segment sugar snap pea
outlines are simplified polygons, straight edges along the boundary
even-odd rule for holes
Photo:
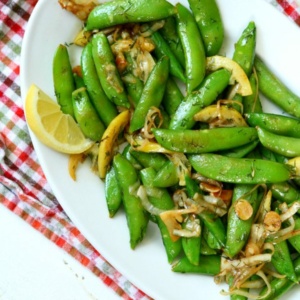
[[[162,101],[164,94],[169,74],[169,61],[168,57],[164,56],[157,62],[150,74],[146,82],[140,99],[138,103],[132,116],[130,124],[129,131],[131,133],[143,127],[145,122],[146,116],[149,110],[152,106],[159,107]]]
[[[181,91],[176,83],[172,78],[173,77],[169,77],[166,87],[164,96],[162,101],[162,105],[166,111],[169,115],[171,117],[173,116],[183,99],[184,98]]]
[[[92,53],[96,68],[99,79],[102,87],[108,98],[114,103],[119,106],[122,106],[127,108],[131,107],[125,91],[124,86],[119,73],[116,66],[114,56],[113,54],[107,38],[104,33],[98,33],[93,36],[92,41]]]
[[[300,236],[298,235],[296,235],[288,239],[288,243],[300,254]],[[294,217],[295,223],[294,231],[300,230],[300,219],[299,217],[295,215]]]
[[[281,108],[286,112],[296,117],[300,118],[300,97],[294,93],[277,77],[274,74],[264,62],[264,61],[256,55],[254,62],[254,67],[255,67],[258,79],[259,89],[266,97]]]
[[[278,298],[288,291],[294,286],[297,284],[295,282],[290,280],[286,277],[284,278],[275,278],[270,282],[271,290],[270,294],[266,297],[263,299],[268,300],[280,299]],[[295,272],[297,276],[298,282],[300,279],[300,259],[299,257],[293,261],[293,264]],[[264,295],[267,291],[267,287],[264,287],[261,291],[259,295]]]
[[[201,213],[200,212],[199,216],[201,220],[202,220],[204,225],[208,230],[214,238],[219,246],[217,248],[218,249],[224,248],[226,243],[226,229],[220,217],[217,216],[207,211],[205,211]],[[215,247],[211,247],[215,249],[217,249]]]
[[[220,272],[221,262],[221,257],[217,255],[213,255],[207,256],[201,255],[199,261],[199,265],[194,265],[190,263],[188,259],[184,257],[177,261],[172,267],[172,271],[176,272],[185,273],[205,274],[214,276]]]
[[[179,3],[176,4],[177,12],[176,16],[177,22],[177,28],[178,34],[180,38],[184,53],[185,57],[185,64],[186,78],[187,92],[190,93],[198,87],[201,83],[205,76],[206,60],[205,51],[202,39],[196,22],[192,14],[186,7]]]
[[[174,208],[174,204],[169,193],[166,189],[162,188],[158,188],[153,186],[153,179],[155,178],[156,172],[153,168],[149,167],[150,168],[145,168],[140,171],[140,176],[144,186],[145,186],[151,204],[160,209],[165,210],[169,210]],[[181,240],[172,241],[168,230],[165,224],[159,216],[155,216],[156,221],[161,233],[162,240],[165,248],[168,260],[171,264],[174,260],[180,253],[182,249]]]
[[[239,39],[235,44],[235,49],[234,51],[233,60],[237,62],[243,69],[247,75],[248,77],[251,74],[253,66],[255,56],[256,46],[256,26],[254,22],[250,21],[247,26],[243,31]]]
[[[269,113],[250,112],[243,114],[248,124],[253,127],[258,126],[261,128],[265,129],[276,134],[281,135],[287,136],[296,137],[300,138],[300,121],[299,119],[277,114]]]
[[[105,179],[105,196],[108,210],[109,214],[109,217],[113,218],[119,209],[122,203],[122,194],[121,190],[116,174],[114,167],[111,167],[106,174]]]
[[[199,265],[201,244],[201,233],[199,236],[191,237],[182,237],[182,244],[183,250],[186,256],[190,262],[194,265]],[[186,221],[182,224],[182,228],[185,229],[188,221]],[[199,222],[201,227],[200,219],[196,216],[195,217]]]
[[[227,236],[225,252],[231,258],[238,254],[246,244],[250,234],[252,224],[257,211],[261,200],[258,196],[257,189],[253,189],[255,186],[248,184],[237,184],[234,188],[231,206],[228,212],[227,221]],[[253,212],[250,218],[246,220],[241,219],[236,212],[235,206],[239,199],[245,200],[252,206]]]
[[[283,136],[275,134],[264,129],[258,127],[257,130],[259,139],[262,145],[274,152],[284,156],[287,157],[293,157],[300,156],[300,139],[298,138]]]
[[[218,154],[230,157],[238,158],[242,158],[248,155],[251,151],[255,149],[259,142],[259,140],[256,140],[254,141],[241,146],[232,149],[220,151],[219,150]]]
[[[181,42],[179,37],[177,33],[177,28],[176,21],[174,16],[172,16],[165,19],[165,23],[164,25],[159,31],[164,38],[166,42],[167,42],[177,59],[179,61],[183,68],[185,68],[185,61],[184,54]]]
[[[242,102],[243,106],[243,110],[244,114],[247,113],[260,113],[263,111],[262,106],[259,95],[258,90],[256,74],[252,73],[249,78],[250,85],[253,92],[251,95],[245,96],[243,97]]]
[[[76,90],[72,93],[72,99],[74,114],[75,118],[78,123],[80,128],[86,137],[87,137],[94,141],[100,141],[103,134],[105,130],[105,126],[104,125],[98,116],[91,102],[88,94],[85,87],[83,87]]]
[[[163,19],[173,15],[176,13],[176,8],[172,4],[167,1],[163,0],[142,0],[138,1],[126,0],[113,0],[102,4],[95,7],[90,13],[86,22],[86,30],[102,29],[116,25],[119,25],[127,23],[148,22]]]
[[[184,74],[184,70],[177,58],[173,53],[167,42],[166,42],[161,34],[157,31],[151,35],[151,39],[152,39],[155,45],[154,53],[158,59],[164,56],[168,57],[170,61],[170,74],[179,79],[183,82],[187,81]]]
[[[285,164],[261,159],[245,158],[231,158],[211,153],[205,153],[201,154],[192,154],[188,155],[188,159],[195,170],[206,177],[220,181],[231,183],[257,184],[264,183],[275,183],[287,181],[294,176],[295,172],[294,168]]]
[[[60,106],[63,113],[69,114],[74,118],[74,114],[72,100],[72,93],[75,89],[75,84],[73,76],[72,67],[70,62],[68,50],[65,45],[60,44],[57,48],[53,60],[53,80],[54,84],[55,94],[57,101]]]
[[[174,164],[171,160],[168,160],[162,167],[157,173],[154,179],[153,180],[153,185],[157,187],[170,187],[175,185],[178,184],[179,180],[176,168]]]
[[[138,183],[138,176],[137,172],[130,162],[124,157],[120,153],[114,156],[113,162],[113,166],[116,172],[118,181],[120,185],[122,193],[124,207],[125,209],[128,227],[129,229],[130,245],[133,250],[142,240],[145,234],[149,219],[149,215],[144,209],[139,198],[131,193],[130,192],[130,187]]]
[[[188,0],[189,4],[199,28],[203,41],[205,47],[205,51],[207,56],[211,56],[216,55],[219,51],[223,43],[224,37],[224,28],[220,12],[217,4],[215,0]]]
[[[297,276],[296,276],[291,256],[286,240],[274,244],[274,252],[272,256],[271,263],[280,274],[284,275],[290,280],[296,283],[297,283]]]
[[[117,110],[115,104],[110,101],[103,90],[98,76],[93,57],[92,50],[92,44],[88,43],[83,49],[81,55],[80,62],[81,60],[81,67],[83,79],[91,100],[99,116],[105,125],[107,127],[112,120],[117,116]]]
[[[274,183],[270,185],[270,189],[274,198],[282,202],[285,202],[289,204],[293,203],[295,201],[300,200],[300,191],[288,182],[281,182],[279,183]]]
[[[218,95],[228,86],[231,73],[225,69],[221,69],[210,74],[206,76],[200,86],[196,91],[185,97],[178,107],[175,113],[171,117],[169,129],[189,129],[193,127],[196,121],[193,119],[194,115],[202,109],[202,108],[207,106],[217,99]]]
[[[248,143],[257,139],[257,136],[254,128],[248,127],[230,127],[228,128],[215,128],[199,130],[178,130],[154,128],[153,131],[155,137],[158,143],[162,145],[166,149],[177,152],[192,153],[202,153],[225,150],[226,149],[231,149]]]

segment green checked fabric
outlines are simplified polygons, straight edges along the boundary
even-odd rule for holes
[[[20,55],[24,33],[26,26],[37,0],[0,0],[0,137],[0,202],[9,209],[54,243],[74,257],[83,265],[90,269],[95,275],[124,299],[150,299],[145,294],[134,286],[121,274],[110,265],[92,246],[73,224],[55,198],[40,166],[35,152],[32,145],[25,120],[20,93]],[[300,26],[300,8],[296,1],[266,0],[276,7]]]

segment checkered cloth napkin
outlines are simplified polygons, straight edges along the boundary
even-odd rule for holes
[[[38,0],[0,0],[0,113],[0,202],[61,248],[77,259],[80,263],[88,268],[106,284],[124,299],[149,299],[145,294],[134,286],[121,274],[110,265],[85,238],[73,224],[55,198],[46,180],[32,145],[25,120],[20,93],[20,54],[22,42],[27,22]],[[300,26],[300,1],[284,0],[264,0],[275,6]]]

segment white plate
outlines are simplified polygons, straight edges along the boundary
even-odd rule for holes
[[[88,162],[79,168],[77,183],[73,181],[68,174],[68,157],[53,151],[42,144],[32,135],[32,140],[40,162],[48,180],[57,198],[69,216],[87,238],[112,265],[122,273],[133,283],[147,294],[156,299],[225,299],[219,294],[220,290],[227,286],[216,286],[211,277],[180,274],[173,273],[167,261],[158,230],[151,223],[145,239],[134,251],[130,249],[128,232],[125,217],[122,213],[116,215],[115,219],[109,219],[107,211],[103,189],[103,184],[89,169]],[[257,27],[257,53],[271,66],[273,71],[293,90],[300,95],[299,75],[300,65],[300,29],[268,3],[261,0],[218,0],[225,28],[225,43],[221,53],[231,57],[234,43],[239,37],[249,21],[253,20]],[[35,83],[54,98],[52,75],[52,61],[55,50],[59,43],[70,43],[75,35],[81,27],[81,23],[73,16],[60,8],[56,0],[40,0],[37,5],[29,21],[22,47],[21,74],[21,91],[24,98],[31,83]],[[78,60],[79,51],[74,47],[70,47],[74,65]],[[295,288],[289,295],[289,299],[295,299],[299,289]],[[264,107],[268,110],[274,110],[273,106],[264,101]],[[188,1],[180,1],[186,6]]]

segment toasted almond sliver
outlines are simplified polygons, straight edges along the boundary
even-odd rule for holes
[[[248,201],[244,199],[239,199],[235,204],[235,211],[238,217],[242,220],[248,220],[253,214],[253,209],[251,205]]]

